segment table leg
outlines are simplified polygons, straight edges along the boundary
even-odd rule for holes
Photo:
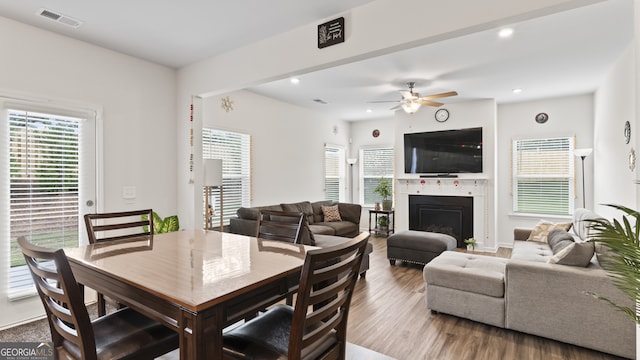
[[[222,337],[223,321],[222,312],[220,307],[216,307],[205,313],[196,313],[186,310],[182,310],[181,322],[180,345],[180,359],[186,360],[187,359],[199,360],[204,359],[223,359],[223,342]]]

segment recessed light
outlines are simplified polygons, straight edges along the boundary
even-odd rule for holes
[[[507,38],[513,35],[514,31],[513,28],[503,28],[498,32],[498,36],[502,38]]]
[[[300,79],[298,78],[291,78],[290,81],[292,84],[298,84],[300,81]]]
[[[369,108],[370,109],[366,109],[367,114],[368,113],[372,113],[373,111],[373,110]]]
[[[521,93],[523,90],[520,88],[515,88],[511,90],[513,91],[512,92],[515,94]]]

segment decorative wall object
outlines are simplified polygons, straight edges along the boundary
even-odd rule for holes
[[[540,124],[546,123],[547,122],[549,118],[548,114],[544,113],[538,113],[535,117],[535,121]]]
[[[628,144],[629,144],[631,136],[631,129],[630,122],[626,120],[624,130],[625,143]]]
[[[193,184],[194,183],[193,172],[193,163],[194,151],[194,147],[193,134],[194,136],[193,127],[193,117],[194,111],[193,96],[191,97],[190,110],[190,120],[189,118],[190,124],[190,141],[190,145],[189,168],[189,184]]]
[[[631,148],[629,152],[628,159],[629,165],[629,169],[632,171],[634,171],[636,166],[636,154],[634,148]]]
[[[376,138],[380,136],[380,130],[378,129],[374,129],[372,133],[372,135],[375,139]]]
[[[228,96],[221,99],[221,107],[227,112],[228,112],[234,109],[233,106],[234,103],[233,102],[230,98],[229,96]]]

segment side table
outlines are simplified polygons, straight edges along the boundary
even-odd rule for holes
[[[376,235],[380,234],[381,235],[388,236],[394,232],[394,225],[395,219],[394,214],[394,210],[379,210],[369,209],[369,232],[374,231]],[[388,219],[388,226],[385,228],[378,225],[379,216],[386,216]],[[374,215],[373,218],[373,229],[372,226],[372,215]]]

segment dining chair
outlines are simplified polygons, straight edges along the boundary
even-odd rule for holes
[[[359,236],[345,243],[331,247],[309,250],[306,255],[300,279],[296,302],[294,307],[282,304],[275,305],[263,314],[223,333],[225,355],[230,358],[249,359],[345,359],[347,322],[353,290],[358,277],[358,272],[369,237],[369,233],[361,233]]]
[[[63,250],[43,247],[28,242],[25,237],[19,237],[18,242],[34,281],[36,288],[44,306],[51,333],[56,359],[152,359],[178,348],[179,340],[176,332],[136,312],[130,308],[124,308],[91,322],[84,302],[80,287],[77,283],[71,269],[67,258]]]
[[[256,233],[258,238],[270,240],[275,240],[286,241],[297,244],[301,243],[301,231],[305,217],[302,212],[291,212],[267,210],[260,210],[258,214],[257,227]]]
[[[151,209],[139,210],[120,212],[85,214],[84,219],[89,241],[92,244],[102,242],[120,240],[150,235],[154,234],[153,215],[152,208]],[[104,316],[106,313],[106,301],[103,294],[97,293],[98,311],[99,316]],[[121,304],[116,304],[116,307],[121,308]]]

